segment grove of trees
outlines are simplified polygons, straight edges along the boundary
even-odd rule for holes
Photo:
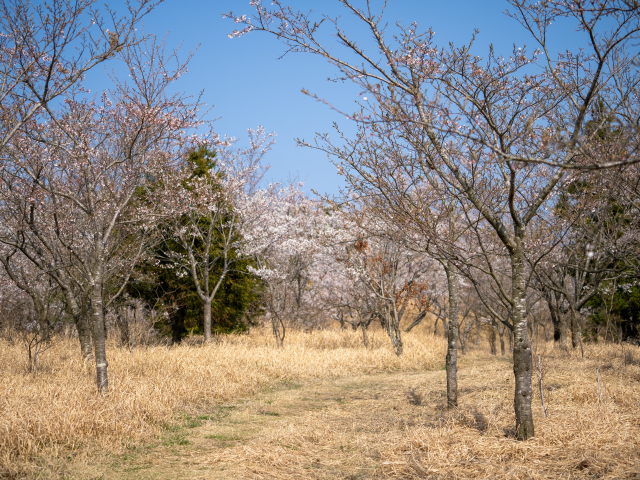
[[[345,181],[338,197],[310,197],[297,182],[266,184],[264,156],[273,146],[273,136],[259,126],[240,141],[217,135],[201,104],[179,87],[189,64],[152,35],[140,35],[135,28],[157,4],[146,0],[131,1],[126,16],[94,10],[93,2],[2,0],[0,179],[0,329],[22,339],[32,366],[61,329],[73,332],[84,360],[94,362],[98,391],[108,389],[108,325],[120,328],[122,346],[136,348],[129,334],[130,322],[149,317],[155,339],[177,345],[187,333],[211,341],[215,335],[245,332],[258,323],[268,324],[278,348],[286,348],[287,329],[359,328],[366,349],[372,325],[380,325],[396,355],[403,355],[402,334],[433,317],[436,333],[446,336],[446,399],[450,409],[458,405],[457,358],[486,334],[493,354],[511,352],[513,359],[516,436],[523,441],[534,436],[532,408],[533,343],[542,335],[559,349],[583,352],[586,342],[638,342],[640,323],[640,135],[640,78],[636,43],[640,29],[639,6],[632,0],[508,0],[505,20],[519,23],[534,47],[514,46],[509,52],[478,51],[473,34],[465,45],[436,45],[433,31],[416,24],[388,26],[382,9],[369,0],[338,0],[363,27],[363,39],[341,28],[341,19],[298,11],[281,0],[251,2],[252,16],[226,15],[243,27],[229,36],[273,34],[289,53],[309,53],[327,60],[339,80],[355,83],[364,94],[358,112],[343,112],[355,125],[355,133],[322,134],[299,145],[327,152]],[[109,90],[90,94],[84,74],[102,62],[118,62],[127,75],[112,76]],[[550,39],[557,19],[570,24],[584,39],[580,50]],[[331,28],[337,45],[323,33]]]

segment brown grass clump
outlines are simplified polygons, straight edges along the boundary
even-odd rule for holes
[[[361,336],[356,332],[315,331],[311,333],[289,332],[283,350],[275,349],[273,340],[267,332],[256,331],[249,336],[222,336],[207,346],[151,347],[130,351],[112,345],[108,350],[110,388],[104,396],[96,394],[94,366],[81,361],[77,341],[61,340],[40,358],[38,375],[28,373],[24,346],[0,342],[0,474],[14,471],[20,462],[34,455],[56,456],[72,450],[94,445],[105,451],[117,453],[126,445],[157,437],[164,427],[178,420],[181,413],[194,412],[221,401],[252,395],[269,384],[288,382],[311,377],[324,378],[402,370],[420,371],[433,368],[442,361],[444,346],[442,340],[413,335],[405,335],[406,354],[396,358],[382,334],[375,335],[372,349],[363,349]]]

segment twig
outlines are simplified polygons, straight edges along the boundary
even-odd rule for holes
[[[599,400],[600,404],[602,404],[601,388],[600,384],[599,373],[598,369],[596,367],[597,379],[598,386]]]
[[[541,359],[540,355],[538,355],[539,361],[539,367],[540,377],[539,382],[541,399],[544,417],[546,418],[546,410],[544,400],[543,387],[542,370],[541,363]]]

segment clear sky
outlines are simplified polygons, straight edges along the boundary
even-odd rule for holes
[[[326,82],[336,69],[319,57],[307,54],[291,54],[279,59],[285,48],[274,36],[257,32],[232,40],[226,35],[237,27],[232,20],[222,18],[221,13],[232,11],[238,15],[252,13],[248,0],[166,0],[145,19],[145,32],[162,36],[167,34],[167,47],[180,47],[186,53],[197,49],[187,75],[181,78],[177,87],[194,95],[204,90],[203,100],[212,108],[211,116],[217,118],[216,129],[219,134],[243,138],[250,127],[264,126],[266,130],[278,134],[277,143],[265,161],[272,166],[267,176],[268,181],[283,181],[290,177],[296,177],[305,182],[305,189],[336,194],[340,180],[336,169],[322,153],[295,146],[295,137],[311,141],[316,132],[330,132],[334,120],[342,126],[349,123],[343,116],[301,93],[302,88],[318,94],[345,111],[355,111],[359,91],[352,85]],[[389,0],[385,16],[391,29],[396,21],[406,24],[417,21],[421,31],[433,26],[439,45],[467,43],[476,27],[480,32],[477,41],[477,53],[482,56],[492,42],[497,51],[508,56],[514,43],[535,46],[518,23],[502,13],[509,5],[503,0]],[[291,0],[290,4],[305,11],[313,8],[316,12],[342,16],[346,25],[355,25],[351,16],[334,0]],[[558,36],[577,36],[560,26],[553,31]],[[117,10],[124,0],[113,0],[109,5]],[[366,0],[353,0],[357,4]]]

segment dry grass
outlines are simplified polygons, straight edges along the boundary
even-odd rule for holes
[[[400,358],[395,356],[382,334],[375,335],[373,349],[363,349],[361,336],[356,332],[319,331],[311,333],[288,333],[284,349],[276,350],[268,332],[255,331],[249,336],[222,337],[207,346],[154,347],[135,350],[132,354],[113,345],[108,349],[110,389],[104,396],[96,395],[93,365],[83,365],[76,341],[61,341],[41,357],[38,375],[27,372],[25,352],[20,344],[10,345],[0,340],[0,473],[15,471],[21,461],[37,454],[58,456],[68,451],[97,445],[104,451],[118,453],[123,446],[157,437],[165,427],[176,421],[179,413],[198,411],[218,402],[253,395],[267,385],[315,377],[334,377],[400,370],[430,370],[443,361],[443,341],[414,335],[405,336],[406,354]]]
[[[547,418],[543,418],[538,391],[533,400],[537,436],[526,442],[515,441],[514,432],[512,365],[506,359],[475,352],[466,357],[459,369],[460,402],[457,410],[444,409],[444,371],[415,374],[400,373],[337,381],[314,390],[324,395],[322,409],[308,408],[302,415],[286,418],[264,429],[260,437],[228,448],[203,448],[192,466],[217,466],[225,469],[224,474],[205,478],[317,479],[414,478],[516,478],[520,479],[591,478],[640,478],[640,472],[640,362],[640,349],[633,349],[634,365],[625,365],[617,347],[588,348],[585,360],[573,355],[551,352],[544,357],[546,389]],[[296,402],[295,396],[288,392],[272,409],[283,411]],[[603,403],[599,403],[595,367],[602,371]],[[235,426],[230,422],[210,428],[224,429]]]
[[[579,356],[553,352],[543,357],[544,367],[545,403],[547,407],[547,418],[543,417],[538,387],[534,391],[535,438],[526,442],[514,441],[513,384],[512,367],[494,361],[479,368],[470,364],[463,372],[460,381],[463,393],[458,410],[444,414],[437,425],[423,425],[412,432],[412,441],[405,444],[404,461],[417,475],[436,474],[443,477],[484,478],[498,477],[529,478],[640,478],[640,352],[634,347],[636,362],[626,366],[619,356],[619,347],[588,347],[584,360]],[[602,391],[602,405],[599,400],[595,368],[600,368]]]
[[[104,398],[95,394],[92,369],[78,362],[75,344],[61,344],[43,358],[41,373],[34,377],[26,372],[22,350],[0,343],[0,360],[3,382],[0,386],[0,449],[3,469],[8,473],[29,472],[37,458],[59,458],[67,452],[105,451],[82,464],[86,470],[68,470],[65,475],[75,478],[249,478],[276,479],[463,478],[640,478],[640,348],[616,346],[586,346],[585,358],[538,345],[543,361],[547,418],[543,418],[538,389],[533,396],[536,437],[524,443],[514,440],[513,377],[509,356],[491,357],[486,346],[463,357],[459,369],[459,408],[445,410],[443,361],[445,341],[420,333],[405,336],[405,357],[396,358],[382,334],[376,332],[374,349],[365,351],[357,332],[290,333],[285,350],[277,351],[266,332],[222,339],[212,345],[152,348],[130,353],[111,348],[109,353],[111,390]],[[203,425],[182,432],[190,439],[183,445],[157,445],[121,461],[120,470],[109,463],[138,442],[147,443],[163,434],[163,426],[179,423],[181,413],[213,412],[222,401],[231,408],[225,415],[209,416]],[[300,388],[265,390],[267,385],[300,382]],[[594,369],[601,373],[602,400],[600,404]]]

